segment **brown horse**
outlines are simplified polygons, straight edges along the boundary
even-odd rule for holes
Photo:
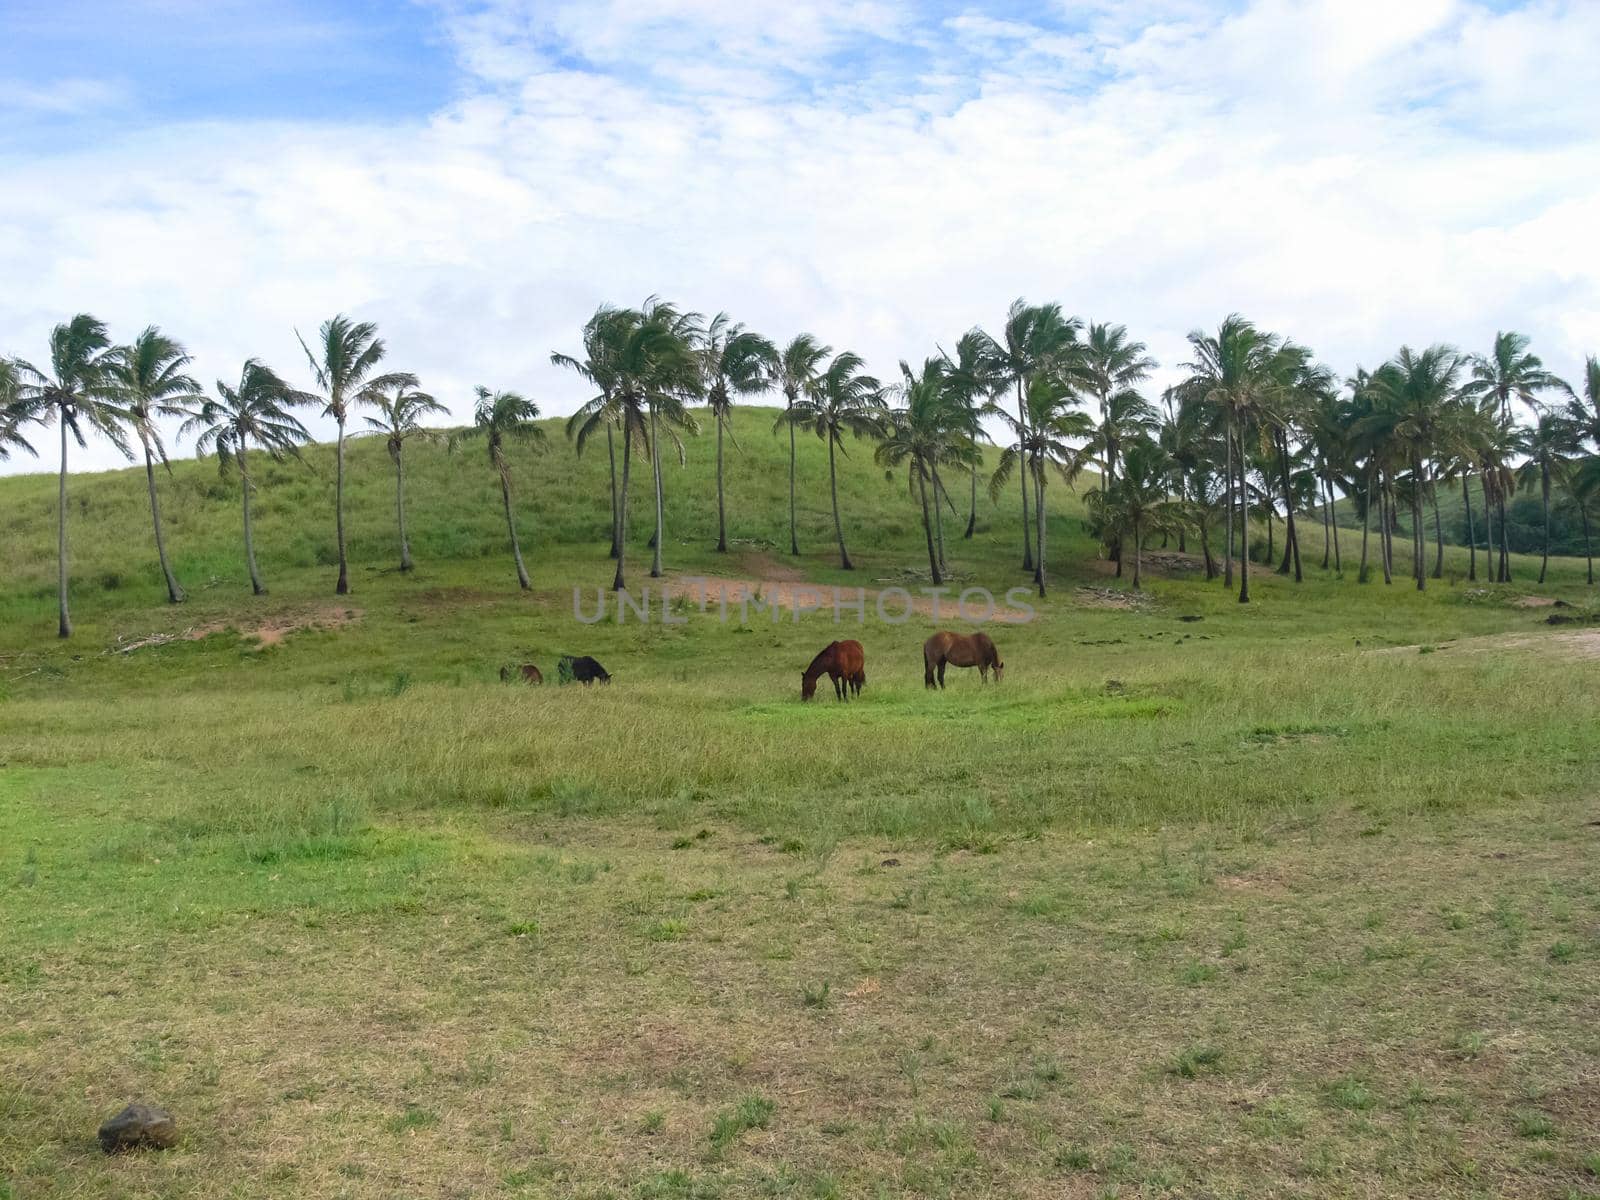
[[[536,664],[523,664],[514,672],[512,668],[502,666],[500,673],[501,682],[511,682],[519,673],[523,681],[530,684],[543,684],[542,674]]]
[[[825,672],[834,684],[837,700],[849,700],[852,690],[857,697],[866,682],[864,671],[864,650],[859,642],[850,640],[832,642],[815,657],[802,676],[802,700],[809,701],[815,694],[817,679]]]
[[[989,669],[993,669],[996,684],[1002,680],[1003,665],[993,641],[982,632],[965,635],[942,631],[928,638],[924,644],[925,688],[943,688],[946,664],[964,668],[975,666],[979,668],[982,681],[987,682]]]

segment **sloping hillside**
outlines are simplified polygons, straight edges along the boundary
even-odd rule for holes
[[[499,491],[481,439],[466,437],[452,451],[442,437],[406,448],[407,511],[411,545],[419,562],[478,558],[505,553],[506,533]],[[121,593],[123,603],[154,603],[162,594],[153,546],[143,469],[131,468],[69,477],[69,529],[74,595]],[[543,422],[546,443],[512,448],[519,532],[534,569],[544,547],[605,545],[609,519],[607,453],[602,440],[577,457],[559,420]],[[307,446],[302,460],[277,463],[253,456],[257,558],[269,585],[275,572],[335,563],[332,446]],[[215,461],[180,458],[159,479],[168,544],[178,576],[189,587],[244,580],[239,479],[220,475]],[[724,449],[729,536],[743,549],[787,549],[787,436],[774,432],[777,409],[747,408],[737,413]],[[5,513],[0,559],[9,598],[50,602],[55,588],[56,479],[50,473],[0,479],[0,512]],[[921,551],[920,517],[899,474],[892,481],[873,463],[871,442],[851,443],[838,461],[840,503],[851,549]],[[362,437],[348,443],[347,522],[350,557],[357,571],[396,565],[395,472],[381,438]],[[715,544],[715,430],[702,409],[700,437],[686,439],[683,463],[669,448],[663,469],[668,546],[708,550]],[[825,566],[832,558],[833,535],[825,446],[812,434],[798,438],[799,529],[804,557]],[[642,457],[633,463],[629,532],[634,554],[643,553],[653,529],[650,464]],[[1082,555],[1078,500],[1062,485],[1051,494],[1056,548]],[[1001,526],[1020,543],[1014,488],[996,505],[981,484],[977,499],[980,530]],[[961,512],[944,511],[947,530],[959,537],[966,523],[971,481],[956,478],[948,483]]]

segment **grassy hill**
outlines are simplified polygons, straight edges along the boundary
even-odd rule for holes
[[[1066,488],[1053,488],[1052,589],[1030,623],[988,626],[1007,665],[1000,687],[954,671],[944,692],[925,691],[920,645],[936,623],[925,611],[900,624],[781,613],[726,625],[680,596],[668,623],[580,622],[572,595],[610,583],[603,448],[576,462],[552,425],[548,452],[518,454],[519,510],[535,589],[518,591],[482,445],[410,455],[414,574],[393,571],[392,473],[380,442],[351,455],[352,596],[335,598],[329,450],[261,472],[259,552],[270,595],[251,596],[240,551],[238,490],[209,463],[179,462],[163,485],[185,605],[164,604],[137,470],[72,478],[75,637],[54,637],[54,479],[0,481],[0,1197],[454,1195],[667,1198],[1031,1195],[1582,1195],[1594,1187],[1600,896],[1594,878],[1600,731],[1590,718],[1600,653],[1595,629],[1544,624],[1593,607],[1580,562],[1562,559],[1545,589],[1467,587],[1459,551],[1425,594],[1312,569],[1301,585],[1261,571],[1249,607],[1169,553],[1137,597],[1097,559]],[[710,442],[667,470],[669,585],[691,574],[915,589],[927,563],[912,501],[854,446],[840,478],[856,572],[836,568],[821,447],[802,440],[803,556],[785,550],[785,444],[761,410],[741,412],[727,472],[733,554],[715,555]],[[980,500],[978,536],[948,546],[959,586],[1022,585],[1016,500]],[[134,1097],[168,1105],[185,1133],[177,1152],[105,1158],[92,1146],[95,1124]],[[860,702],[800,704],[797,676],[820,646],[846,635],[866,646],[868,686]],[[593,653],[615,676],[608,688],[504,686],[499,666]],[[648,471],[635,492],[632,585],[647,586]]]
[[[409,533],[418,561],[509,558],[498,486],[481,442],[467,439],[451,454],[442,441],[415,444],[406,451]],[[160,598],[142,468],[71,476],[70,518],[75,593],[87,603],[103,592],[112,606],[141,605]],[[545,421],[546,448],[514,448],[518,527],[535,568],[542,553],[606,545],[609,535],[608,468],[603,440],[577,458],[558,421]],[[269,586],[287,572],[334,563],[332,446],[308,446],[302,462],[255,459],[257,556]],[[244,582],[238,478],[221,478],[214,460],[182,459],[160,481],[169,544],[178,576],[192,586]],[[787,548],[787,436],[772,433],[778,410],[745,408],[737,413],[724,459],[731,535],[745,548]],[[56,479],[43,474],[0,480],[0,510],[8,514],[0,557],[8,598],[31,594],[48,605],[54,600]],[[871,442],[851,443],[839,464],[840,499],[850,544],[863,550],[920,550],[920,517],[901,477],[890,483],[873,463]],[[371,571],[395,564],[394,471],[381,438],[360,438],[348,445],[347,535],[352,562]],[[670,561],[699,560],[715,543],[714,430],[702,409],[703,436],[689,440],[685,465],[670,455],[663,471]],[[798,442],[800,536],[809,562],[827,563],[833,539],[825,446],[804,432]],[[652,531],[650,464],[645,459],[634,465],[630,522],[636,562]],[[1016,504],[997,507],[980,491],[979,514],[985,532]],[[1078,508],[1063,486],[1054,495],[1063,536],[1072,532],[1065,514]],[[963,506],[955,534],[965,528],[968,484],[960,479],[949,482]],[[485,584],[503,574],[485,563]]]

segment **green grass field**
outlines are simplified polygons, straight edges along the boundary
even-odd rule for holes
[[[1468,586],[1457,550],[1428,590],[1353,581],[1359,536],[1344,530],[1345,578],[1320,570],[1321,526],[1306,528],[1307,582],[1255,575],[1248,607],[1168,553],[1137,598],[1098,561],[1068,490],[1053,487],[1051,592],[1032,623],[990,627],[1007,665],[999,688],[957,671],[943,694],[922,689],[920,646],[931,620],[838,627],[825,615],[728,626],[678,600],[679,624],[578,624],[571,593],[610,582],[603,444],[577,464],[553,427],[550,451],[518,459],[519,515],[535,591],[519,593],[482,447],[417,447],[408,482],[416,572],[393,572],[392,472],[378,442],[352,455],[353,595],[333,597],[330,453],[260,472],[258,552],[270,595],[251,597],[240,550],[237,485],[187,461],[161,482],[186,605],[165,606],[138,471],[72,478],[73,640],[55,639],[53,477],[0,482],[0,1197],[719,1197],[1600,1196],[1599,630],[1549,626],[1533,595],[1593,611],[1581,561],[1560,560],[1548,585]],[[856,572],[836,570],[821,447],[802,441],[802,558],[786,555],[784,444],[757,410],[741,414],[727,479],[733,554],[716,556],[708,440],[667,470],[667,573],[917,588],[927,568],[914,504],[854,446],[840,481]],[[956,582],[1000,591],[1022,583],[1016,500],[980,498],[977,536],[946,514]],[[170,1107],[184,1132],[177,1150],[107,1159],[93,1142],[98,1122],[136,1097]],[[839,635],[864,642],[869,686],[858,704],[799,703],[799,674],[815,650]],[[615,676],[606,688],[504,686],[499,666],[593,653]],[[648,585],[648,471],[636,472],[630,583]]]

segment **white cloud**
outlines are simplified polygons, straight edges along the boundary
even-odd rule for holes
[[[778,339],[803,328],[863,352],[885,377],[975,324],[996,324],[1012,297],[1053,298],[1088,318],[1126,322],[1171,369],[1187,357],[1182,335],[1238,309],[1311,345],[1339,371],[1381,360],[1403,342],[1485,346],[1497,328],[1519,328],[1560,372],[1599,347],[1600,147],[1591,125],[1600,90],[1584,48],[1600,44],[1600,6],[1539,2],[1505,13],[1460,0],[1378,5],[1374,0],[1259,0],[1226,17],[1193,0],[1070,4],[1048,29],[990,8],[921,16],[915,5],[637,0],[569,4],[507,2],[441,10],[470,81],[461,99],[422,125],[192,124],[149,129],[111,144],[0,165],[40,186],[0,189],[0,275],[28,286],[0,291],[0,349],[36,357],[51,323],[87,308],[127,335],[153,320],[188,341],[206,379],[231,376],[250,353],[303,375],[294,332],[341,310],[380,322],[396,366],[415,370],[463,415],[472,383],[525,387],[556,413],[583,399],[580,383],[548,366],[550,349],[575,349],[579,325],[596,304],[662,293],[709,312],[721,308]]]

